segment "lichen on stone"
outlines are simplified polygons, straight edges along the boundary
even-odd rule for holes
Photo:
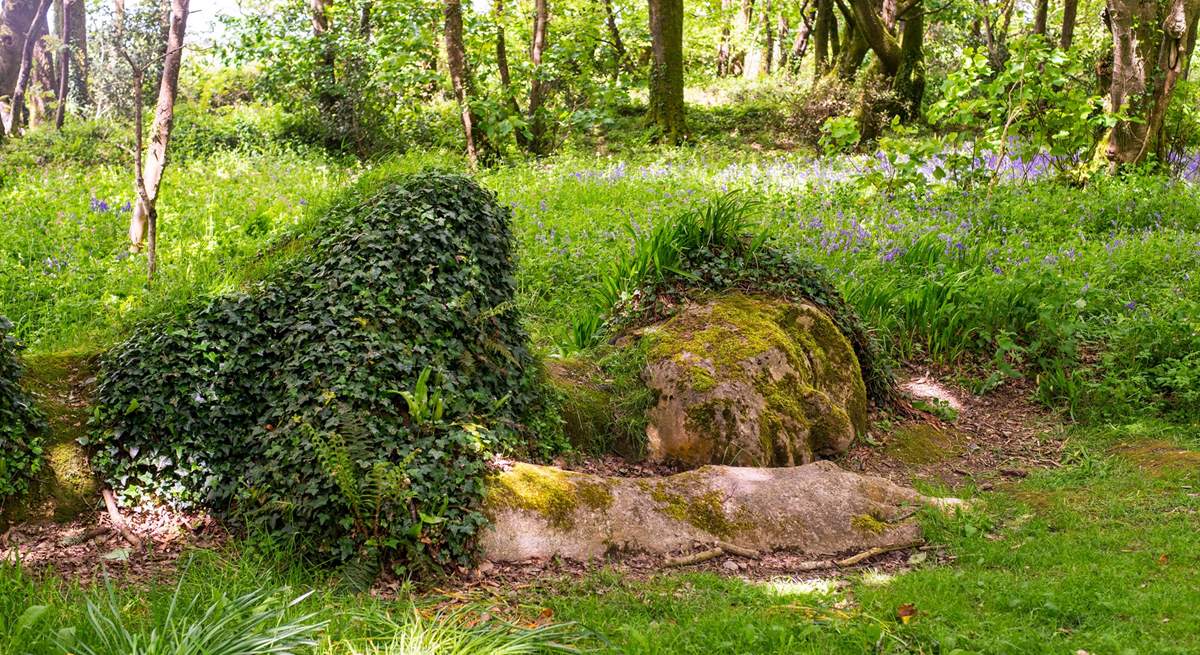
[[[666,484],[660,482],[649,486],[651,498],[660,505],[659,510],[662,514],[691,525],[705,532],[724,539],[729,539],[750,526],[727,515],[722,494],[716,490],[710,490],[679,493],[667,488]]]
[[[855,529],[861,532],[877,535],[885,532],[888,526],[887,523],[872,515],[868,514],[855,515],[851,520],[851,526]]]
[[[613,499],[611,491],[603,480],[593,480],[584,475],[570,473],[559,469],[519,463],[512,470],[495,475],[491,478],[485,504],[489,514],[506,509],[530,511],[542,516],[549,525],[563,531],[569,530],[574,526],[577,509],[581,507],[598,510],[606,510],[612,505]]]

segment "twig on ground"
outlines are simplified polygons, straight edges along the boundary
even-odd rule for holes
[[[788,568],[794,571],[810,571],[834,568],[837,564],[832,560],[817,560],[802,562]]]
[[[110,528],[103,526],[96,526],[78,535],[65,537],[59,541],[59,546],[73,546],[83,544],[110,532]]]
[[[714,543],[716,547],[731,555],[735,555],[746,558],[757,559],[761,556],[758,551],[722,541],[718,541]]]
[[[114,527],[129,544],[136,550],[142,549],[142,543],[140,539],[130,531],[116,504],[115,497],[113,493],[110,489],[106,488],[102,490],[102,494],[110,520]]]
[[[918,540],[889,546],[877,547],[872,548],[857,554],[835,562],[837,566],[843,568],[853,566],[873,557],[883,554],[900,550],[921,546],[925,542]]]
[[[667,567],[674,567],[687,566],[704,562],[720,556],[726,552],[721,547],[715,547],[695,554],[685,556],[668,558],[663,565]]]

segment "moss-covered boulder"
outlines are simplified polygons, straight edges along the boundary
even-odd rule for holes
[[[762,551],[784,550],[822,556],[919,541],[921,532],[913,517],[915,507],[927,504],[948,505],[958,501],[926,497],[881,478],[844,471],[829,461],[789,468],[750,468],[709,466],[667,477],[635,478],[604,477],[543,466],[520,463],[488,480],[485,508],[490,523],[481,536],[481,557],[493,561],[515,561],[556,556],[583,561],[621,552],[667,554],[701,543],[722,541]]]
[[[647,446],[649,457],[692,465],[717,464],[744,466],[796,466],[845,453],[855,437],[867,427],[867,397],[859,364],[851,344],[824,312],[810,304],[734,293],[690,304],[667,322],[641,331],[651,344],[643,378],[659,399],[648,413]]]

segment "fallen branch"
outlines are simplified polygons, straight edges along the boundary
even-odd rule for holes
[[[811,571],[825,569],[834,568],[837,564],[832,560],[818,560],[802,562],[787,568],[793,571]]]
[[[722,541],[717,541],[714,545],[726,553],[746,558],[757,559],[761,556],[758,551]]]
[[[130,531],[123,517],[120,513],[117,507],[114,494],[110,489],[106,488],[102,490],[102,494],[110,520],[113,526],[129,544],[136,550],[142,549],[142,543],[140,539]]]
[[[59,541],[59,545],[64,547],[84,544],[98,537],[108,533],[110,529],[104,526],[96,526],[78,535],[65,537]]]
[[[836,566],[843,568],[853,566],[873,557],[883,554],[896,551],[920,546],[924,544],[924,541],[914,541],[895,545],[880,547],[875,547],[844,559],[835,561]]]
[[[667,567],[673,567],[688,566],[710,560],[720,556],[726,552],[718,546],[710,549],[686,556],[668,558],[663,564]]]

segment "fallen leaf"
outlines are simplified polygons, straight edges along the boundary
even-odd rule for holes
[[[899,606],[897,610],[897,615],[902,624],[907,624],[916,616],[918,612],[913,604],[907,603]]]

